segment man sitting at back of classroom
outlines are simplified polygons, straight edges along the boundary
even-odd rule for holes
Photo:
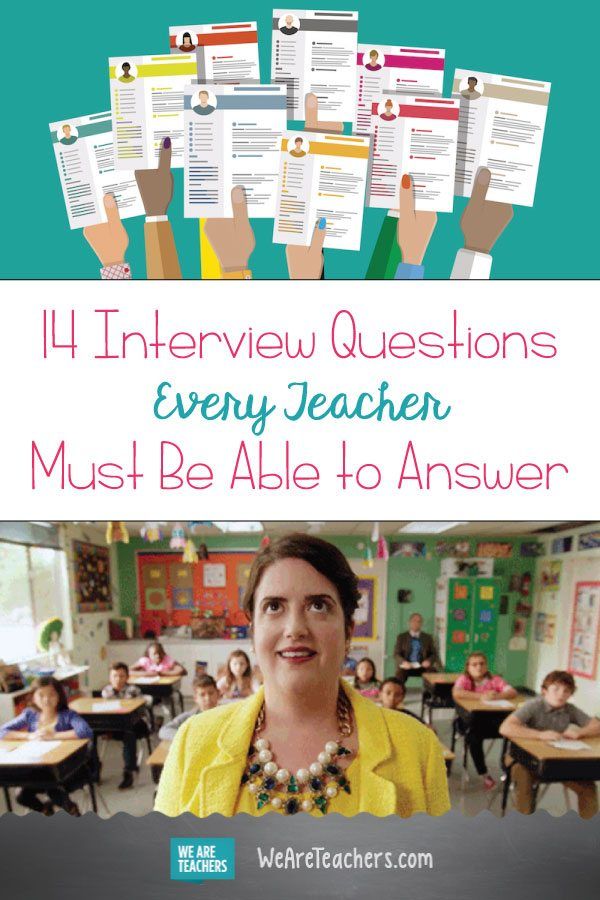
[[[423,618],[419,613],[413,613],[409,619],[409,628],[406,632],[399,634],[395,644],[394,655],[397,665],[396,677],[405,682],[410,675],[421,675],[426,672],[437,671],[438,659],[433,637],[422,630]]]

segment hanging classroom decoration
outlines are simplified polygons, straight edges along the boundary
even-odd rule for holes
[[[366,568],[373,568],[374,564],[373,558],[373,554],[370,546],[367,543],[364,548],[363,565]]]
[[[182,559],[182,563],[188,563],[193,564],[198,562],[199,557],[198,551],[192,539],[188,539],[185,544]]]
[[[176,523],[173,528],[169,545],[171,549],[175,550],[179,549],[184,550],[186,546],[186,541],[185,530],[181,524],[182,523]]]
[[[371,536],[371,543],[378,543],[380,535],[380,531],[379,522],[374,522],[373,524]]]
[[[107,522],[106,537],[106,541],[108,545],[121,542],[121,543],[129,544],[129,535],[128,530],[124,522],[112,521]]]
[[[201,560],[209,560],[209,555],[207,545],[204,543],[200,543],[198,550],[198,555]]]
[[[146,522],[140,531],[141,537],[148,543],[153,543],[161,541],[163,536],[161,528],[157,522]]]
[[[379,536],[377,543],[377,551],[376,555],[377,559],[384,560],[389,560],[389,550],[387,542],[384,536]]]
[[[270,542],[270,538],[268,535],[264,535],[264,536],[261,541],[259,546],[261,550],[262,550],[269,546]]]

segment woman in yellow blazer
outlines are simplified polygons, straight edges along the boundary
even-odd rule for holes
[[[338,675],[352,634],[352,618],[359,596],[356,578],[343,554],[332,545],[310,535],[291,535],[269,545],[257,555],[250,574],[244,605],[252,626],[255,651],[265,685],[253,697],[194,716],[179,730],[166,760],[154,809],[172,817],[188,811],[202,817],[217,813],[228,816],[241,812],[257,815],[275,811],[290,814],[302,811],[319,816],[332,810],[348,817],[364,811],[379,816],[395,814],[405,817],[421,812],[439,816],[449,810],[447,779],[440,745],[433,733],[411,717],[380,708],[341,681]]]

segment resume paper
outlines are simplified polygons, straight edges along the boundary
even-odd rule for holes
[[[110,111],[51,123],[49,127],[70,227],[76,229],[107,222],[103,199],[105,193],[113,193],[122,219],[145,214],[134,173],[115,171],[112,120]]]
[[[206,25],[171,26],[169,30],[170,54],[197,53],[197,76],[199,81],[221,84],[225,83],[260,82],[257,22],[225,23]]]
[[[360,134],[370,134],[371,122],[371,104],[385,92],[392,92],[422,96],[436,95],[441,96],[443,89],[445,50],[441,49],[404,47],[367,44],[360,44],[358,48],[357,61],[357,91],[353,130]]]
[[[304,119],[305,94],[314,93],[318,97],[320,118],[338,121],[353,121],[356,89],[356,66],[358,23],[358,13],[346,11],[316,11],[275,9],[273,13],[273,26],[271,72],[271,83],[285,83],[288,89],[288,119]]]
[[[451,94],[460,101],[460,110],[455,191],[456,195],[470,197],[474,178],[479,167],[484,166],[491,170],[491,181],[487,193],[487,199],[525,206],[533,206],[551,84],[546,82],[479,72],[474,70],[456,69]]]
[[[326,236],[324,246],[341,249],[360,250],[364,202],[368,173],[370,137],[351,136],[305,132],[289,132],[281,139],[281,154],[279,180],[273,239],[278,244],[310,245],[316,221],[326,218]]]
[[[369,190],[369,207],[397,209],[401,176],[406,173],[412,175],[416,209],[443,212],[451,212],[453,207],[459,112],[459,100],[434,97],[410,97],[387,93],[371,103],[371,126],[373,145],[373,159]]]
[[[172,144],[172,168],[183,167],[183,101],[184,87],[197,77],[196,54],[188,54],[157,56],[129,56],[109,59],[111,106],[114,128],[114,141],[116,165],[118,169],[142,169],[155,167],[165,137],[170,137]]]
[[[185,88],[185,216],[195,218],[232,216],[231,189],[238,184],[245,188],[250,217],[273,218],[275,209],[281,137],[287,125],[285,85],[209,85],[195,84]]]

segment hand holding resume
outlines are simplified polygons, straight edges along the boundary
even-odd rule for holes
[[[357,61],[357,99],[354,120],[354,132],[362,134],[371,134],[371,109],[373,101],[378,101],[383,92],[398,93],[422,96],[441,95],[443,90],[444,65],[445,53],[444,49],[410,48],[406,47],[360,44],[358,48]]]
[[[288,89],[288,119],[302,119],[305,94],[314,92],[318,98],[321,112],[336,120],[352,121],[354,116],[356,85],[356,68],[358,13],[343,11],[316,11],[275,9],[273,13],[273,28],[271,70],[271,82],[286,84]]]
[[[182,26],[173,26],[169,28],[170,51],[173,54],[196,52],[197,60],[198,79],[203,82],[223,84],[227,83],[260,82],[258,48],[258,35],[256,22],[202,25]]]
[[[107,222],[103,198],[106,193],[114,194],[122,219],[144,214],[144,209],[133,172],[115,172],[111,113],[107,112],[51,123],[49,127],[71,230]]]
[[[416,210],[451,212],[453,205],[459,107],[458,100],[433,97],[400,97],[396,94],[383,94],[378,102],[373,102],[371,106],[373,141],[373,160],[369,193],[369,207],[396,209],[401,176],[408,173],[413,177]]]
[[[278,195],[273,239],[275,243],[293,244],[306,246],[310,244],[316,220],[326,219],[327,235],[323,246],[341,249],[360,250],[364,201],[368,168],[370,139],[366,137],[325,134],[310,132],[290,132],[282,139]]]
[[[182,54],[178,56],[132,56],[109,59],[111,106],[114,125],[114,143],[117,169],[144,169],[156,166],[164,138],[169,137],[172,143],[172,167],[180,169],[183,165],[183,88],[197,77],[196,58],[194,54]]]
[[[195,84],[185,88],[185,216],[194,218],[231,217],[231,189],[236,185],[244,186],[250,217],[272,218],[274,214],[279,166],[279,150],[281,135],[286,126],[286,89],[279,85],[250,85],[206,86]]]
[[[451,93],[460,103],[455,193],[459,196],[471,196],[474,176],[480,166],[491,169],[492,177],[486,199],[526,206],[533,206],[551,85],[546,82],[528,80],[461,69],[456,69]]]

